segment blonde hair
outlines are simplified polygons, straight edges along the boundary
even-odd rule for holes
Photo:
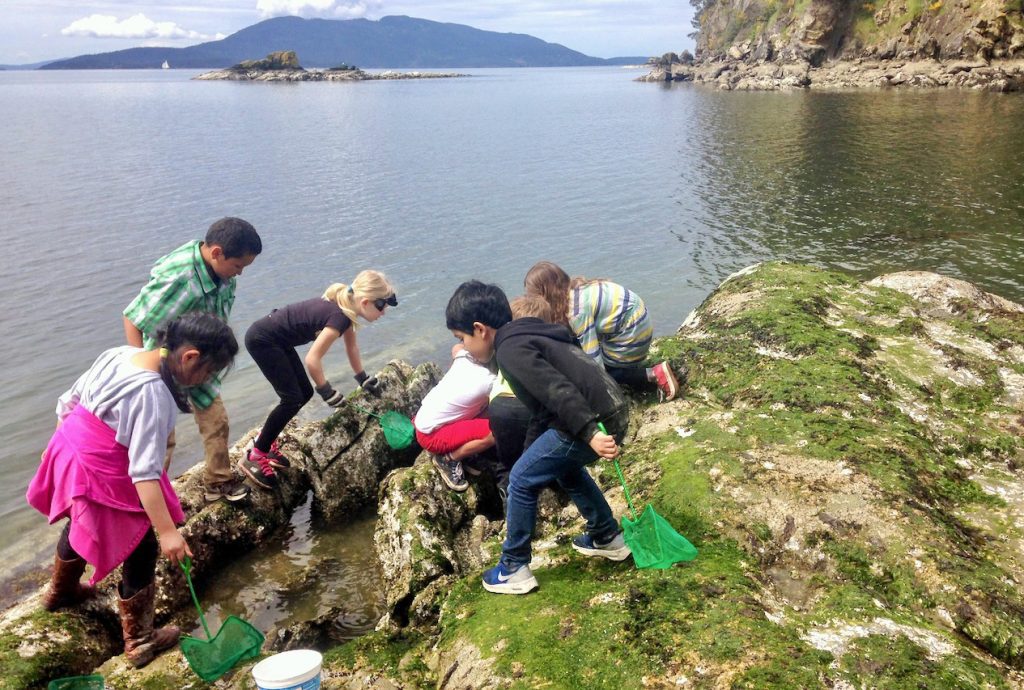
[[[322,295],[323,299],[335,302],[342,310],[352,323],[353,328],[359,328],[357,320],[358,313],[357,306],[359,300],[365,298],[370,300],[385,299],[395,294],[394,288],[383,273],[373,270],[364,270],[357,275],[350,285],[339,283],[331,284]]]
[[[542,297],[538,295],[523,295],[515,298],[511,301],[510,306],[513,319],[528,317],[533,317],[538,318],[548,323],[552,322],[552,310],[550,304]]]

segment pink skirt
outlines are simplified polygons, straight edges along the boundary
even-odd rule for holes
[[[66,517],[71,521],[69,537],[72,548],[96,569],[89,582],[95,584],[123,562],[135,549],[151,527],[151,522],[141,505],[138,493],[128,473],[129,462],[128,449],[116,441],[115,431],[79,404],[56,429],[43,455],[39,469],[30,483],[26,496],[28,503],[45,515],[51,524]],[[165,471],[159,481],[171,518],[177,525],[185,520],[181,506]]]

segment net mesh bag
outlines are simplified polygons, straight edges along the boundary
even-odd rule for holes
[[[634,521],[624,516],[622,520],[625,541],[631,549],[635,565],[639,568],[651,568],[662,569],[670,567],[675,563],[694,560],[698,554],[697,549],[684,537],[676,532],[669,523],[656,512],[652,505],[648,504],[638,519]]]
[[[379,419],[386,441],[393,450],[403,450],[411,444],[415,438],[415,429],[410,419],[400,413],[393,411],[386,411]]]
[[[182,635],[180,642],[182,652],[193,671],[203,680],[209,682],[218,678],[240,661],[257,657],[264,641],[264,635],[246,621],[232,615],[225,620],[216,635],[211,640],[204,640]]]

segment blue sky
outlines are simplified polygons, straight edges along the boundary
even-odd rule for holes
[[[595,56],[651,55],[693,47],[688,37],[692,9],[688,0],[239,0],[151,0],[147,2],[55,0],[1,0],[0,5],[0,64],[21,64],[140,46],[185,46],[220,38],[267,18],[288,15],[342,19],[359,18],[376,19],[388,15],[406,15],[438,21],[460,23],[491,31],[526,33]]]

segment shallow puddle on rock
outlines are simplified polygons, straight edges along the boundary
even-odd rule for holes
[[[806,608],[814,593],[813,589],[807,579],[802,579],[796,575],[788,567],[772,567],[767,570],[767,575],[778,593],[786,604],[799,608]]]
[[[335,606],[342,611],[332,624],[332,638],[340,641],[354,638],[372,630],[383,611],[383,587],[372,539],[376,516],[372,510],[358,515],[342,524],[318,524],[311,516],[311,497],[297,509],[288,525],[251,553],[245,554],[226,567],[198,593],[211,631],[215,635],[223,619],[232,614],[249,622],[270,638],[274,630],[322,616]],[[194,628],[188,631],[192,636],[206,639],[201,625],[197,619]]]

